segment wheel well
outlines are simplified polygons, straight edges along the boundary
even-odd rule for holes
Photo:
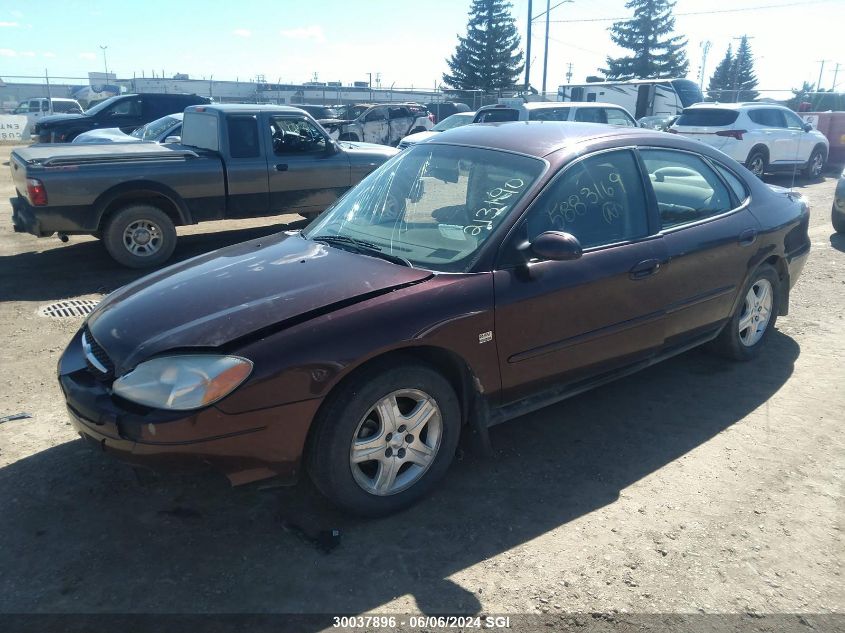
[[[387,365],[415,360],[430,366],[441,373],[455,391],[461,408],[462,426],[467,424],[470,414],[470,405],[479,391],[473,373],[463,359],[453,352],[433,346],[417,346],[390,351],[370,359],[356,367],[335,384],[326,395],[320,408],[324,406],[333,393],[354,376],[365,370],[382,365]],[[310,451],[313,436],[317,425],[312,421],[302,455],[307,455]],[[320,416],[320,409],[315,415],[315,420]]]
[[[781,300],[778,309],[778,316],[784,316],[788,314],[790,285],[788,268],[783,258],[775,255],[771,255],[763,263],[772,266],[777,272],[780,284]]]
[[[176,204],[172,200],[157,192],[149,191],[133,191],[122,195],[109,202],[104,209],[99,221],[98,230],[103,230],[108,219],[112,215],[118,210],[133,204],[143,204],[153,206],[159,209],[166,214],[173,222],[175,226],[184,224]]]
[[[817,143],[817,145],[813,148],[813,152],[811,152],[811,154],[817,150],[821,150],[826,161],[828,153],[828,148],[823,144],[825,143]]]
[[[759,144],[752,147],[748,154],[748,158],[746,160],[752,156],[755,152],[759,151],[763,153],[765,157],[766,162],[769,163],[769,156],[770,156],[768,147],[764,145]]]

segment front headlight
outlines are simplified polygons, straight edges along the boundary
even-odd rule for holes
[[[252,371],[253,362],[240,357],[199,354],[155,358],[140,364],[132,371],[117,379],[113,384],[114,394],[136,403],[155,408],[178,410],[190,410],[202,408],[223,398],[245,381]]]

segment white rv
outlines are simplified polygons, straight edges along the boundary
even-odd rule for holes
[[[558,101],[568,101],[589,102],[596,101],[617,104],[632,113],[636,119],[648,116],[673,116],[681,113],[685,107],[703,101],[703,96],[696,82],[685,79],[637,79],[626,81],[611,81],[564,85],[558,88]]]

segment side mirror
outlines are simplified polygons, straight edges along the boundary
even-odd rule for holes
[[[813,130],[813,128],[812,124],[808,123],[806,123],[803,125],[803,129],[805,132],[809,132]]]
[[[581,245],[576,237],[568,233],[556,231],[546,231],[535,238],[530,245],[531,252],[536,256],[544,260],[561,261],[575,260],[581,257],[583,252]]]
[[[164,142],[165,144],[176,143],[181,143],[181,136],[177,136],[175,135],[173,136],[169,136],[165,138]]]
[[[333,155],[339,152],[340,150],[339,146],[335,141],[331,139],[327,139],[326,145],[326,149],[325,151],[326,155]]]

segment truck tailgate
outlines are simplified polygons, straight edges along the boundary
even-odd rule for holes
[[[17,154],[17,150],[15,150],[11,153],[10,160],[10,166],[12,181],[15,188],[19,194],[25,196],[27,191],[26,180],[27,176],[26,171],[26,164]]]

